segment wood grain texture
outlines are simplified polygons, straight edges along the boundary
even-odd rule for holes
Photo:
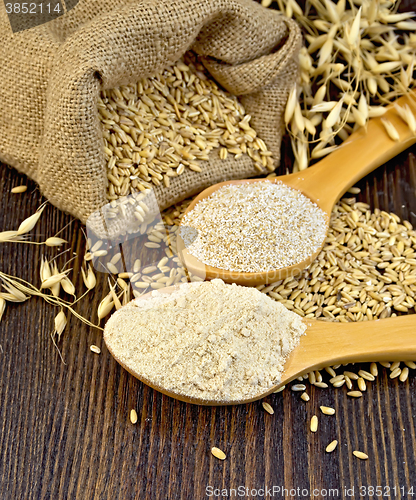
[[[407,492],[412,485],[416,494],[416,381],[414,371],[406,383],[388,379],[388,372],[383,369],[361,399],[347,398],[345,388],[328,390],[308,387],[310,402],[299,400],[299,393],[287,391],[266,398],[276,411],[274,415],[267,414],[258,403],[232,407],[199,407],[178,402],[148,388],[132,377],[113,360],[103,344],[101,332],[87,327],[71,316],[59,345],[65,365],[49,337],[57,310],[37,298],[23,304],[8,305],[0,325],[0,500],[34,500],[53,499],[102,500],[189,499],[222,498],[207,495],[206,487],[255,489],[274,486],[301,489],[293,496],[276,493],[273,498],[330,498],[323,495],[312,495],[313,489],[339,488],[339,495],[331,498],[375,498],[367,494],[360,496],[359,486],[397,487],[396,495],[390,490],[390,498],[411,499]],[[416,225],[416,147],[412,147],[359,183],[363,191],[358,198],[384,210],[392,211]],[[0,170],[2,209],[0,213],[0,230],[13,229],[39,206],[42,199],[34,183],[2,164]],[[0,269],[39,284],[39,263],[43,248],[28,245],[0,244]],[[50,236],[73,219],[48,205],[35,233]],[[77,312],[96,321],[96,310],[107,277],[101,274],[95,292],[77,306]],[[84,242],[79,222],[74,221],[61,235],[70,241],[71,251],[83,252]],[[228,455],[225,461],[216,460],[209,451],[213,445],[220,448]],[[11,195],[10,188],[21,183],[30,186],[24,195]],[[77,290],[82,290],[79,262],[73,261]],[[325,416],[320,413],[320,404],[336,408],[336,416]],[[319,419],[318,433],[308,431],[310,419],[315,413]],[[335,438],[340,442],[334,453],[326,454],[323,449]],[[369,461],[359,461],[351,453],[358,449],[369,454]],[[282,174],[290,159],[288,144],[284,144]],[[136,425],[130,424],[129,413],[135,407],[140,417]],[[100,345],[102,352],[99,356],[88,350],[91,344]],[[343,488],[354,488],[353,496],[347,496]],[[56,254],[56,249],[46,249],[49,258]],[[239,498],[256,498],[250,494]]]
[[[199,407],[179,402],[153,391],[128,374],[111,358],[102,341],[101,332],[88,327],[71,317],[59,345],[66,364],[62,362],[50,338],[56,310],[39,299],[32,299],[23,304],[8,305],[0,327],[0,451],[0,499],[112,499],[205,499],[207,485],[223,488],[278,486],[308,490],[353,487],[372,485],[416,487],[415,427],[416,381],[413,372],[406,383],[390,380],[386,371],[381,370],[376,382],[370,383],[363,398],[355,400],[346,396],[346,388],[336,389],[307,388],[312,400],[306,403],[299,399],[299,394],[287,391],[266,398],[276,411],[273,416],[263,411],[260,403],[231,407]],[[363,192],[358,198],[376,207],[393,211],[416,224],[416,146],[359,182]],[[28,181],[11,169],[3,166],[0,172],[4,210],[0,213],[0,229],[13,228],[40,205],[41,197],[32,181],[26,194],[16,196],[9,193],[11,187]],[[1,270],[37,283],[42,248],[26,245],[1,244],[0,249]],[[72,219],[48,205],[35,233],[50,236]],[[77,306],[78,312],[96,321],[96,308],[101,298],[106,276],[100,274],[96,292]],[[82,252],[84,241],[78,221],[74,221],[62,234],[71,242],[71,250]],[[223,449],[228,457],[223,463],[209,453],[212,445]],[[319,418],[319,430],[315,435],[308,431],[309,420],[315,413]],[[363,463],[351,455],[354,449],[365,451],[371,458]],[[74,260],[74,272],[77,289],[83,289],[78,262]],[[322,416],[319,405],[336,407],[336,416]],[[325,445],[338,438],[338,448],[331,454],[324,453]],[[135,426],[129,422],[130,408],[137,408],[139,420]],[[88,350],[91,343],[100,346],[103,354],[97,355]],[[57,249],[46,249],[51,258]],[[397,494],[391,498],[412,498]],[[340,491],[340,498],[349,498]]]

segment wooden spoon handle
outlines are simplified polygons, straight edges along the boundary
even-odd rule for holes
[[[294,187],[298,187],[305,193],[313,193],[323,209],[330,212],[334,203],[338,200],[345,191],[363,177],[409,147],[416,141],[416,137],[400,117],[395,109],[391,104],[383,117],[370,119],[366,127],[360,129],[354,133],[336,150],[311,168],[299,173],[290,175],[287,179],[291,178],[289,184]],[[414,115],[416,116],[416,92],[412,91],[407,95],[396,100],[395,104],[401,106],[408,104]],[[389,137],[381,120],[384,119],[390,121],[399,133],[400,141],[394,141]]]
[[[316,320],[307,321],[308,326],[306,335],[302,336],[299,346],[293,351],[287,360],[282,378],[283,383],[287,382],[302,373],[336,364],[356,362],[416,360],[416,314],[402,316],[368,322],[340,323],[327,322]]]

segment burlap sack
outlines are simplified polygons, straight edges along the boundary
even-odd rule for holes
[[[301,41],[300,31],[295,23],[272,10],[267,10],[251,0],[80,0],[79,4],[62,17],[38,27],[12,34],[3,2],[0,3],[0,159],[34,179],[50,202],[85,222],[90,214],[106,204],[107,179],[102,137],[96,103],[100,91],[136,81],[160,71],[191,49],[201,56],[207,69],[222,86],[240,98],[248,113],[252,115],[252,125],[274,154],[277,166],[280,156],[279,150],[283,130],[282,117],[288,94],[297,77],[297,57]],[[155,193],[161,209],[194,194],[207,186],[220,181],[259,175],[249,158],[220,160],[216,150],[201,174],[189,171],[171,180],[171,188],[157,187]]]

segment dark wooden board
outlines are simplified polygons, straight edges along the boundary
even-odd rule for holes
[[[262,410],[260,403],[234,407],[199,407],[178,402],[149,389],[118,366],[105,348],[101,333],[71,317],[59,344],[65,364],[61,360],[50,338],[56,309],[39,299],[32,299],[23,304],[8,305],[0,327],[0,499],[121,499],[207,499],[206,486],[224,488],[278,486],[303,489],[356,488],[363,486],[416,487],[415,424],[416,400],[416,382],[413,372],[406,383],[390,380],[384,370],[360,400],[347,398],[345,386],[339,390],[307,388],[312,400],[305,404],[296,393],[286,391],[268,398],[275,410],[273,417]],[[416,146],[360,182],[363,192],[359,198],[385,210],[391,210],[416,224]],[[29,192],[22,195],[11,195],[10,188],[28,181],[12,169],[4,167],[0,170],[3,208],[0,217],[0,229],[14,228],[40,205],[41,197],[33,182],[29,182]],[[1,270],[37,283],[41,248],[27,245],[1,244],[0,249]],[[72,218],[47,205],[35,234],[52,235]],[[96,292],[78,305],[77,312],[96,320],[96,310],[106,277],[100,274]],[[319,414],[319,405],[333,406],[337,409],[336,417],[321,417],[319,432],[314,435],[307,430],[312,414]],[[84,242],[79,223],[75,221],[63,232],[74,250],[81,250]],[[222,462],[210,456],[210,448],[215,445],[227,452],[227,460]],[[371,457],[366,463],[351,456],[353,449],[364,450]],[[340,443],[334,454],[326,455],[323,448],[334,438]],[[130,408],[137,408],[139,420],[135,426],[129,422]],[[82,289],[79,263],[74,261],[77,289]],[[103,354],[97,355],[88,350],[91,343],[100,346]],[[413,498],[404,494],[392,498]]]
[[[367,492],[361,496],[359,487],[382,486],[387,498],[413,499],[416,495],[416,463],[415,446],[416,380],[413,372],[406,383],[390,379],[384,369],[362,399],[347,398],[345,387],[336,390],[307,387],[312,400],[306,403],[299,399],[299,394],[288,391],[267,398],[276,411],[274,415],[267,414],[258,403],[232,407],[199,407],[175,401],[146,387],[117,365],[105,348],[100,331],[87,327],[72,316],[59,344],[65,365],[51,341],[54,315],[59,311],[39,299],[32,299],[23,304],[8,305],[0,327],[0,500],[77,499],[81,500],[188,499],[223,498],[218,495],[209,495],[208,487],[219,489],[241,488],[254,489],[284,487],[289,493],[276,492],[273,498],[376,498]],[[392,211],[416,225],[416,146],[358,183],[363,191],[358,198],[384,210]],[[0,169],[2,209],[0,213],[0,230],[16,228],[23,219],[34,212],[42,200],[36,185],[12,169],[2,165]],[[0,270],[39,284],[39,263],[43,248],[30,245],[0,244]],[[50,236],[70,222],[71,217],[48,205],[35,233]],[[96,291],[76,307],[79,313],[96,321],[96,309],[101,298],[106,276],[100,275]],[[84,241],[79,221],[74,221],[62,234],[70,243],[72,250],[82,252]],[[319,432],[312,434],[308,429],[311,416],[320,414],[319,405],[336,407],[336,416],[320,418]],[[226,451],[227,458],[223,463],[209,453],[213,445]],[[29,185],[28,192],[22,195],[10,195],[10,188],[21,183]],[[351,455],[356,448],[365,452],[371,457],[364,463]],[[82,290],[79,262],[73,261],[77,289]],[[340,442],[336,451],[327,455],[323,449],[335,438]],[[139,419],[135,426],[129,422],[129,411],[137,408]],[[99,356],[88,350],[91,344],[100,345],[102,352]],[[233,498],[262,498],[249,491],[248,495]],[[318,491],[338,488],[338,495]],[[57,251],[49,248],[48,255],[53,256]],[[415,496],[407,493],[412,486]]]

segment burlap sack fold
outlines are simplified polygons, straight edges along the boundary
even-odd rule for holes
[[[274,154],[277,167],[283,126],[282,118],[288,94],[297,77],[297,57],[301,41],[300,31],[296,24],[274,11],[265,9],[251,0],[80,0],[78,5],[62,17],[41,26],[15,34],[11,32],[3,1],[0,5],[0,160],[13,166],[35,180],[51,203],[85,222],[89,215],[107,203],[106,194],[107,179],[102,136],[96,104],[100,90],[134,82],[161,71],[191,49],[197,53],[210,73],[224,88],[238,96],[252,118],[252,125]],[[155,192],[161,210],[216,182],[259,175],[249,158],[220,160],[215,150],[201,173],[187,171],[180,176],[172,179],[170,188],[156,187]]]

